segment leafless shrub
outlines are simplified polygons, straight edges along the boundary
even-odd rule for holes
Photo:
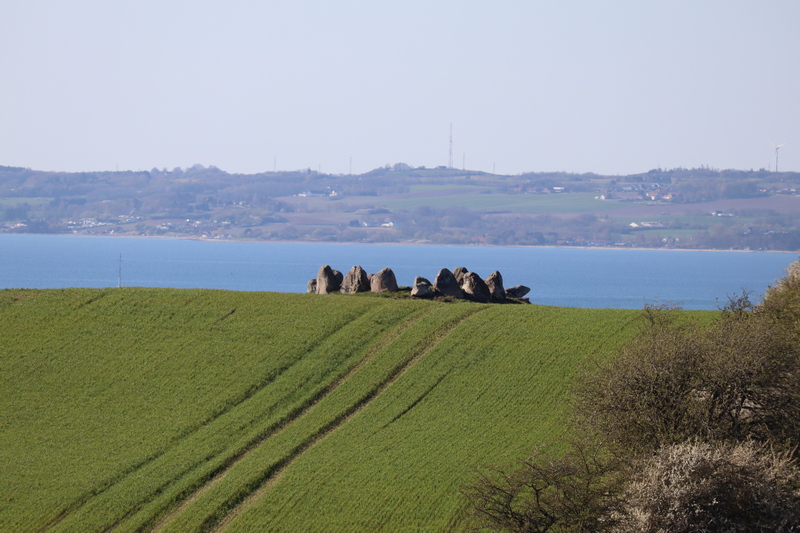
[[[574,412],[577,419],[577,427],[589,428],[602,435],[613,448],[620,450],[656,449],[663,444],[682,440],[702,430],[697,416],[700,410],[699,399],[695,393],[702,360],[694,328],[675,328],[668,325],[647,328],[613,360],[585,378],[579,385]]]
[[[541,448],[519,467],[509,471],[496,467],[476,472],[476,481],[461,490],[468,503],[466,526],[473,531],[503,531],[525,533],[563,532],[582,533],[608,531],[613,524],[608,512],[615,507],[614,499],[615,487],[620,483],[619,474],[613,461],[596,447],[589,448],[571,444],[566,452],[559,454],[551,449]]]
[[[676,324],[677,313],[681,308],[681,304],[660,301],[656,301],[652,303],[645,302],[638,324],[640,332],[645,333],[653,330],[672,326]]]
[[[744,288],[741,294],[736,293],[728,295],[726,304],[720,307],[718,302],[718,309],[726,313],[744,314],[754,310],[755,306],[751,298],[752,293]]]
[[[575,413],[581,423],[594,429],[620,451],[636,453],[692,439],[732,441],[750,438],[784,447],[793,447],[800,436],[800,345],[771,319],[765,315],[737,308],[724,310],[719,319],[704,329],[698,326],[669,324],[647,328],[611,362],[583,381],[578,387]]]
[[[576,390],[574,431],[586,429],[588,442],[604,442],[606,447],[571,447],[561,456],[541,450],[515,470],[489,469],[478,473],[476,481],[462,491],[469,501],[469,525],[478,530],[542,533],[549,531],[567,532],[666,533],[800,531],[800,474],[794,460],[800,440],[800,261],[791,264],[786,277],[768,292],[762,304],[754,307],[748,292],[732,296],[712,324],[683,320],[669,305],[645,305],[637,337],[612,360],[584,378]]]
[[[618,533],[695,532],[787,532],[800,530],[800,474],[788,452],[776,452],[766,446],[748,441],[736,444],[689,442],[664,447],[654,455],[638,462],[636,470],[621,497],[624,502],[623,513],[614,531]]]

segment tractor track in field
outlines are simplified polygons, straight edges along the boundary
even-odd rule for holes
[[[210,531],[214,533],[222,533],[239,516],[249,508],[267,492],[280,478],[285,470],[298,458],[304,453],[315,446],[345,424],[365,408],[386,389],[394,383],[403,375],[420,359],[451,333],[457,326],[483,309],[476,306],[472,311],[456,319],[446,323],[444,328],[429,336],[430,341],[425,343],[414,355],[393,369],[391,373],[359,401],[354,404],[341,416],[321,428],[309,439],[295,448],[291,454],[273,467],[255,488],[222,517],[218,519],[212,517],[204,523],[203,531]],[[379,348],[359,363],[358,367],[362,366],[380,350]],[[426,313],[415,320],[409,322],[403,330],[407,329],[430,313]],[[402,331],[383,342],[381,348],[389,343],[400,335]],[[339,383],[344,381],[355,372],[355,368]]]
[[[278,369],[261,381],[246,391],[237,399],[199,423],[188,428],[178,436],[172,445],[151,455],[108,481],[96,491],[90,494],[85,494],[38,529],[38,533],[43,533],[57,526],[72,514],[80,509],[94,498],[104,493],[133,474],[139,471],[169,452],[171,448],[188,436],[211,424],[216,420],[250,399],[278,378],[296,364],[298,360],[294,360]],[[104,529],[104,531],[113,531],[136,512],[137,508],[121,517],[115,522]],[[315,350],[324,343],[326,338],[320,338],[309,346],[307,351]],[[92,303],[101,297],[97,297],[81,304],[81,308]],[[352,319],[357,320],[368,312],[364,311]],[[234,310],[221,318],[224,319],[233,314]]]
[[[243,461],[269,439],[299,420],[319,402],[331,393],[406,331],[436,311],[432,309],[426,312],[416,315],[394,328],[374,345],[356,365],[321,391],[302,406],[290,413],[280,422],[267,431],[226,462],[224,466],[207,481],[184,499],[171,511],[157,521],[150,531],[155,532],[162,531],[178,516],[224,479],[233,468]],[[269,481],[277,476],[300,455],[345,422],[364,407],[394,381],[412,364],[462,321],[481,309],[476,307],[473,311],[448,324],[445,333],[434,334],[437,342],[427,343],[418,353],[393,370],[390,376],[358,402],[349,408],[344,415],[325,425],[312,435],[310,439],[294,448],[286,458],[280,461],[269,470],[265,477],[249,495],[244,495],[240,502],[234,502],[232,510],[224,515],[211,515],[204,525],[203,530],[218,530],[226,525],[246,507],[250,504],[256,493],[260,494],[265,485]]]

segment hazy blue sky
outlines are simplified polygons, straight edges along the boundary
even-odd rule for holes
[[[0,0],[0,164],[47,170],[112,170],[187,167],[197,163],[245,173],[306,168],[336,173],[355,173],[398,162],[429,166],[447,165],[452,122],[454,166],[510,174],[528,171],[563,171],[628,174],[659,167],[774,168],[774,152],[768,140],[787,144],[780,150],[779,169],[800,171],[800,0],[441,1],[71,0]]]

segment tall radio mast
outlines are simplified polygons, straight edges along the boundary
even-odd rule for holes
[[[450,128],[449,149],[449,157],[448,168],[452,169],[453,167],[453,144],[452,127],[452,123],[450,123]]]

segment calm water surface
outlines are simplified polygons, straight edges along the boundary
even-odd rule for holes
[[[761,295],[797,256],[784,253],[551,248],[324,244],[292,243],[224,242],[171,239],[0,234],[0,288],[116,287],[120,281],[125,286],[208,288],[249,291],[305,292],[307,281],[315,276],[319,267],[325,263],[343,272],[358,264],[373,273],[387,266],[393,269],[400,285],[411,285],[415,276],[423,276],[432,281],[439,269],[462,266],[485,277],[495,270],[501,271],[506,287],[521,284],[529,286],[531,301],[538,304],[595,308],[637,308],[656,301],[679,303],[686,309],[716,309],[718,300],[725,303],[727,295],[747,290]]]

